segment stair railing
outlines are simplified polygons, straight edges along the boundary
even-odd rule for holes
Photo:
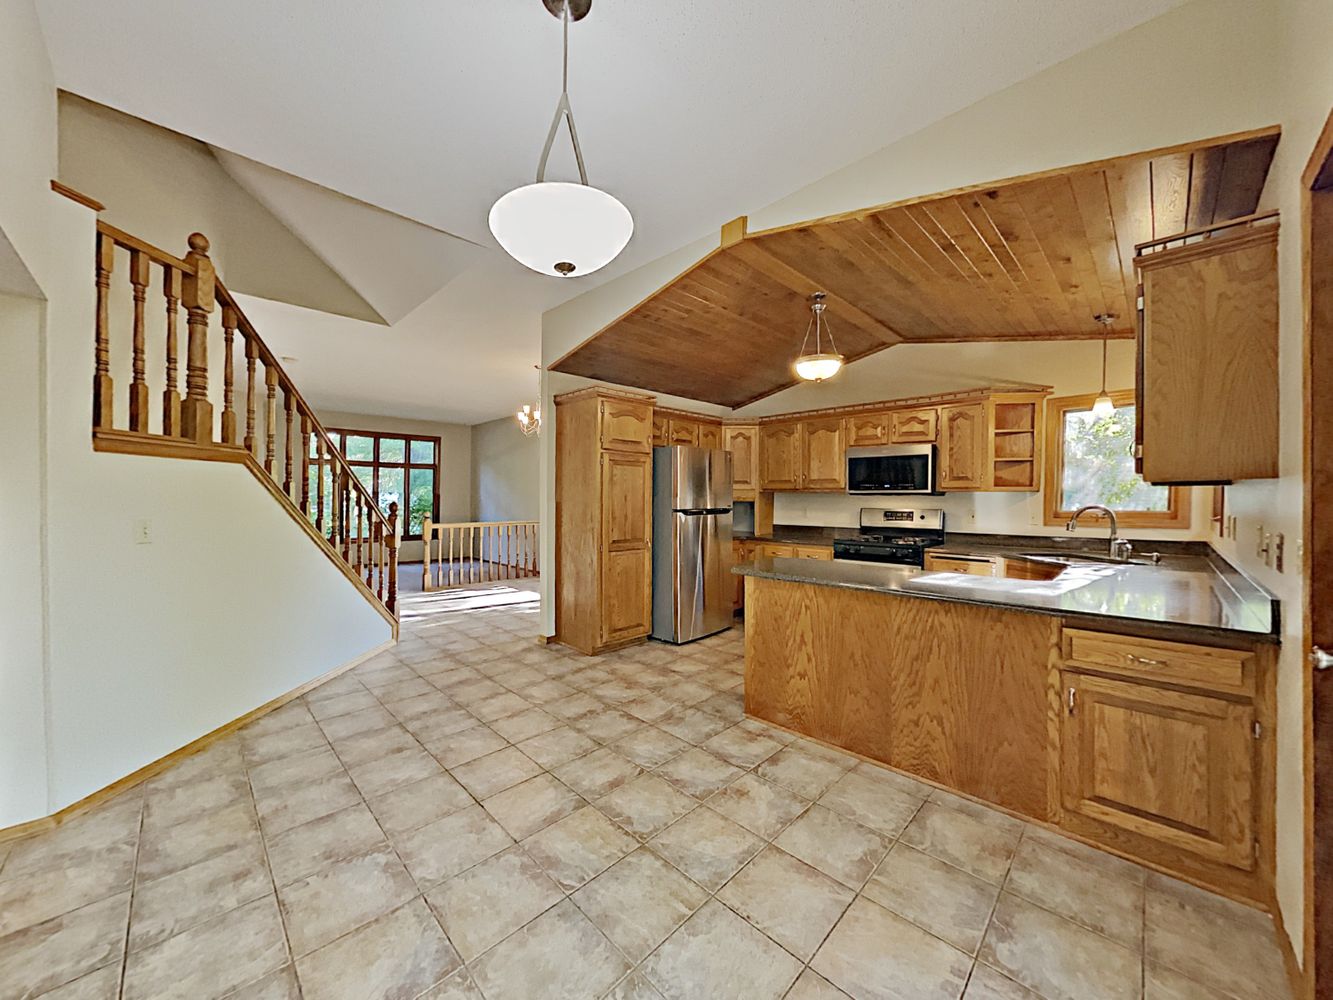
[[[99,220],[97,227],[95,350],[92,421],[95,446],[100,450],[246,463],[275,496],[300,518],[339,566],[392,616],[396,617],[399,506],[395,501],[382,511],[237,302],[217,276],[206,236],[191,234],[187,256],[179,258]],[[111,284],[119,261],[127,258],[131,308],[123,311],[125,288]],[[184,397],[181,393],[180,311],[185,310]],[[162,296],[163,310],[151,321],[147,304],[150,290]],[[123,409],[116,397],[115,380],[129,376]],[[243,359],[243,382],[237,386],[237,368]]]
[[[479,582],[489,582],[534,577],[538,575],[539,530],[537,521],[506,521],[434,523],[427,516],[422,527],[423,551],[423,590],[432,591]]]

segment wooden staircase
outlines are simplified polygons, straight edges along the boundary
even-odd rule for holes
[[[187,255],[179,258],[99,220],[97,224],[95,358],[92,392],[92,437],[96,451],[243,464],[397,631],[397,565],[399,506],[395,501],[383,512],[214,270],[208,239],[198,232],[189,236]],[[185,310],[184,397],[180,391],[181,365],[179,319]],[[118,400],[115,380],[128,374],[127,392]],[[121,272],[128,275],[128,289],[112,282]],[[150,292],[160,306],[149,310]],[[235,379],[243,358],[242,382]]]

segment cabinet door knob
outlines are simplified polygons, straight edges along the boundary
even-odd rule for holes
[[[1311,663],[1314,669],[1318,671],[1328,670],[1333,667],[1333,653],[1329,653],[1318,646],[1313,646],[1309,654]]]

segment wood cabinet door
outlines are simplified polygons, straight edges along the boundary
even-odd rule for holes
[[[722,425],[702,422],[698,426],[698,443],[700,447],[714,449],[723,447]]]
[[[647,548],[603,552],[602,557],[600,608],[600,638],[603,645],[646,636],[651,630],[651,553]]]
[[[725,426],[723,433],[723,445],[732,455],[733,496],[740,498],[753,497],[757,487],[758,428],[753,426]]]
[[[1221,863],[1250,871],[1254,865],[1254,710],[1251,703],[1124,682],[1066,671],[1064,676],[1064,720],[1061,737],[1061,783],[1064,809]]]
[[[845,419],[845,433],[847,446],[870,446],[887,444],[889,440],[890,426],[890,415],[886,413],[871,413],[850,416]]]
[[[601,478],[602,551],[606,552],[649,547],[651,538],[651,503],[652,473],[651,456],[645,455],[607,453],[602,455]]]
[[[761,426],[759,434],[759,489],[766,491],[793,491],[801,488],[801,429],[798,423],[768,424]]]
[[[1277,227],[1251,229],[1235,238],[1214,238],[1147,256],[1143,272],[1142,388],[1138,418],[1142,423],[1142,472],[1151,483],[1200,483],[1276,477],[1279,471]]]
[[[891,425],[890,436],[892,443],[935,443],[937,436],[939,410],[933,407],[921,409],[896,411],[891,414]]]
[[[648,404],[625,400],[601,399],[599,403],[600,445],[603,450],[649,453],[652,447],[653,429],[653,410]]]
[[[803,421],[800,425],[802,433],[802,466],[801,489],[814,491],[843,491],[846,487],[846,468],[844,424],[841,418],[828,418]]]
[[[985,467],[988,459],[986,407],[984,403],[969,403],[940,407],[937,485],[940,490],[980,490],[986,487]]]
[[[668,444],[673,445],[684,445],[697,446],[699,442],[699,422],[691,419],[671,416],[668,427]]]
[[[652,419],[652,443],[653,447],[662,446],[668,445],[668,428],[669,418],[664,414],[660,414],[655,412]]]

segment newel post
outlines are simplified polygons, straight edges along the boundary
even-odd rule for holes
[[[208,397],[208,354],[207,347],[209,316],[215,306],[215,269],[208,256],[209,242],[201,233],[193,233],[189,238],[190,251],[185,258],[192,271],[184,276],[181,299],[187,311],[188,342],[186,364],[186,396],[182,404],[182,437],[199,443],[212,442],[213,426],[213,409]]]
[[[391,502],[389,507],[388,524],[389,529],[388,540],[388,594],[386,604],[389,611],[396,614],[398,551],[399,544],[398,529],[399,506],[397,502]]]

